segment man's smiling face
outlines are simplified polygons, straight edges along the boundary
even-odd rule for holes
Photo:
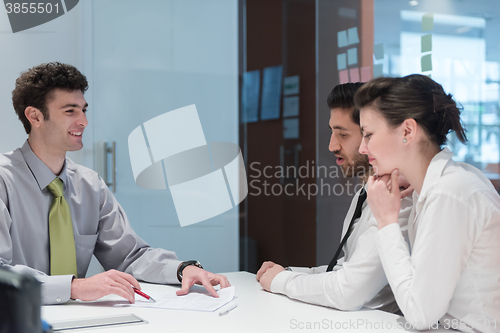
[[[44,146],[51,151],[64,154],[68,151],[73,151],[80,150],[83,146],[82,137],[84,130],[88,123],[86,116],[87,104],[82,92],[80,90],[70,91],[60,89],[56,89],[47,96],[46,106],[48,115],[47,119],[43,119],[38,130],[39,136],[43,141]]]

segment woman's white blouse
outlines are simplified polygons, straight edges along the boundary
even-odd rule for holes
[[[428,168],[420,195],[413,194],[413,206],[408,223],[408,233],[411,251],[404,240],[397,223],[386,226],[377,232],[377,244],[383,267],[398,304],[404,315],[407,322],[418,329],[434,328],[438,320],[441,326],[468,332],[500,332],[500,197],[488,179],[477,169],[467,164],[454,162],[451,158],[452,154],[448,149],[444,149],[432,159]]]

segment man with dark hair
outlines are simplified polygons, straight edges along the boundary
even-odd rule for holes
[[[86,113],[88,105],[85,100],[84,93],[88,87],[87,79],[75,67],[59,63],[50,63],[37,66],[25,72],[17,79],[13,94],[13,105],[28,135],[28,139],[22,147],[12,152],[0,155],[0,265],[21,273],[33,274],[42,284],[43,304],[64,303],[70,299],[93,300],[109,294],[116,294],[134,303],[135,295],[133,288],[141,289],[136,279],[157,283],[183,283],[178,295],[186,294],[194,283],[202,284],[213,296],[218,297],[212,285],[220,284],[222,288],[230,285],[225,277],[205,271],[197,261],[179,261],[175,253],[161,249],[153,249],[134,233],[124,212],[102,179],[94,171],[74,163],[66,156],[66,152],[79,150],[83,147],[82,136],[87,123]],[[107,271],[84,279],[93,253]]]
[[[375,244],[375,235],[378,229],[377,224],[366,201],[366,190],[363,188],[355,194],[345,219],[341,242],[329,265],[311,268],[297,267],[283,267],[272,262],[264,262],[257,274],[257,279],[265,290],[286,295],[294,299],[344,310],[358,310],[362,308],[379,309],[395,313],[398,308],[384,272]],[[337,158],[336,163],[341,166],[346,177],[360,177],[365,183],[372,172],[367,155],[361,155],[358,150],[362,139],[359,120],[359,111],[354,104],[354,94],[363,83],[348,83],[335,86],[327,100],[330,111],[329,125],[332,131],[329,148]],[[402,209],[399,216],[399,222],[405,231],[412,202],[409,197],[402,200]],[[345,253],[344,257],[339,259],[341,250]]]
[[[364,83],[356,82],[358,83],[348,83],[336,86],[329,95],[327,99],[327,103],[331,111],[330,123],[342,120],[348,120],[342,118],[350,117],[352,123],[342,122],[343,125],[330,125],[332,132],[329,149],[337,156],[337,164],[343,168],[343,174],[347,177],[354,177],[359,176],[365,183],[372,172],[367,155],[363,155],[358,152],[359,145],[361,142],[361,131],[357,132],[360,122],[360,110],[354,107],[354,94]]]
[[[83,94],[88,88],[88,83],[86,77],[79,72],[76,68],[70,65],[58,63],[48,63],[34,67],[29,70],[22,73],[16,80],[15,88],[12,93],[13,106],[27,133],[30,134],[31,128],[30,122],[27,118],[25,111],[29,106],[37,108],[42,114],[45,120],[49,120],[49,116],[46,103],[53,99],[54,89],[60,89],[70,91],[81,91]]]

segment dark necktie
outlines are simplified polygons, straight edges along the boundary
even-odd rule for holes
[[[362,206],[365,201],[367,197],[367,194],[364,188],[360,192],[354,214],[349,225],[349,227],[338,248],[327,269],[328,272],[333,270],[337,263],[338,259],[343,247],[353,230],[353,225],[356,219],[360,218],[362,213]]]

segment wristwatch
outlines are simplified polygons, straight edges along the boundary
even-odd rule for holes
[[[182,262],[181,263],[178,267],[177,272],[177,277],[180,283],[181,282],[182,284],[183,271],[186,267],[192,265],[197,267],[201,269],[203,269],[203,268],[200,262],[195,260],[191,260]]]

